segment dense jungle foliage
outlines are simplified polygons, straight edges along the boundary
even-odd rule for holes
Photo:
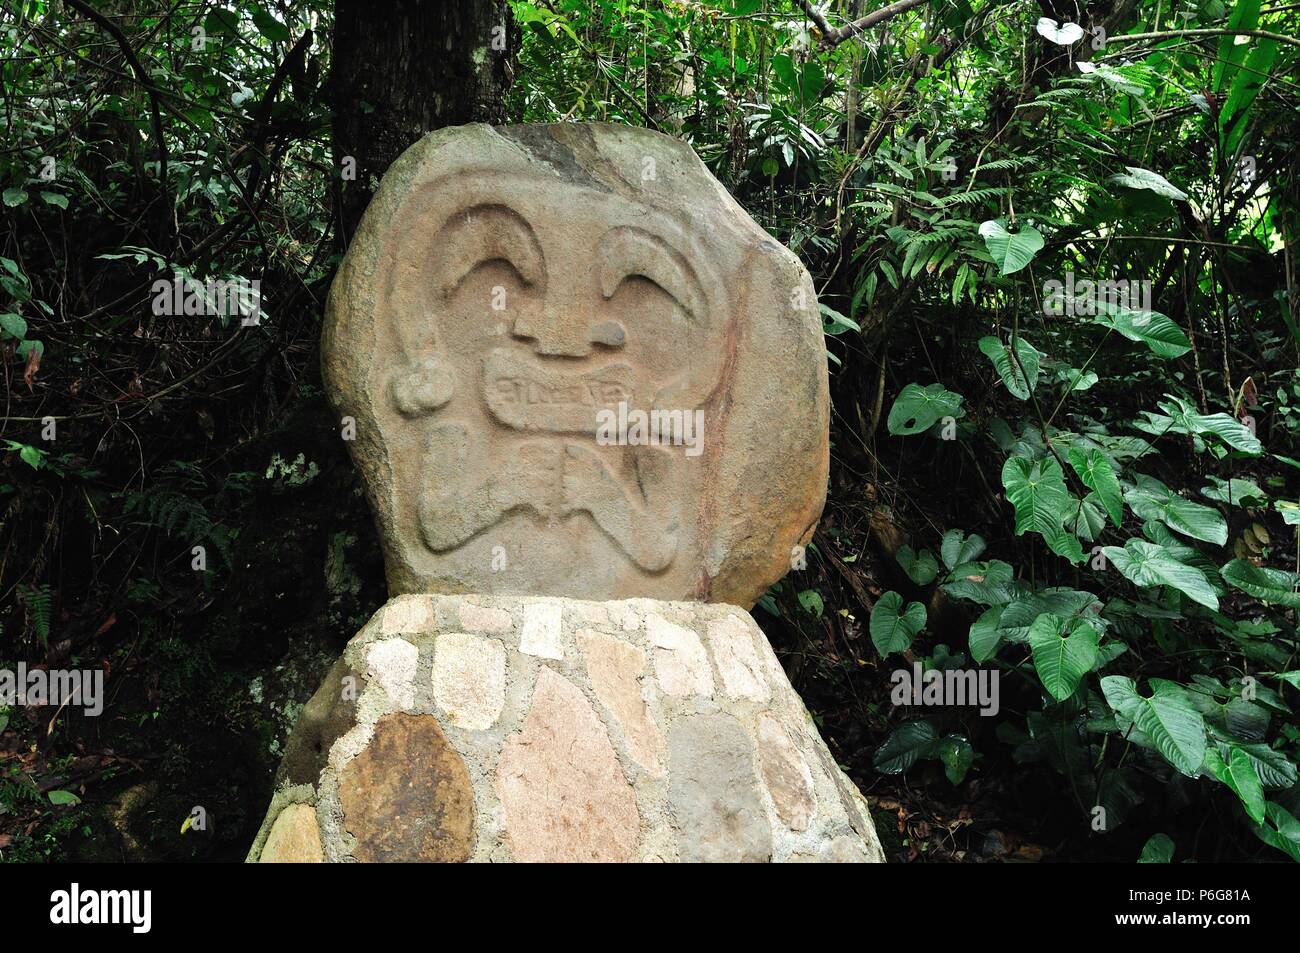
[[[891,861],[1300,861],[1300,323],[1296,257],[1300,192],[1300,4],[1251,0],[905,0],[875,8],[863,0],[553,0],[510,3],[511,82],[501,107],[509,122],[602,121],[652,127],[686,139],[755,219],[800,256],[815,278],[831,357],[832,471],[827,508],[807,557],[755,610],[838,759],[871,800]],[[341,647],[385,597],[375,534],[320,385],[317,346],[323,301],[348,233],[336,211],[347,180],[332,137],[331,110],[346,95],[365,113],[383,106],[329,81],[340,43],[331,2],[2,1],[0,299],[5,408],[0,433],[0,666],[102,669],[108,698],[99,718],[52,707],[0,707],[0,855],[5,859],[241,859],[261,818],[287,727]],[[262,317],[154,313],[153,282],[177,274],[203,281],[260,281]],[[895,704],[897,672],[997,672],[997,708]]]

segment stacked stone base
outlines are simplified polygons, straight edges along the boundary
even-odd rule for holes
[[[301,715],[287,746],[270,809],[249,855],[249,861],[625,862],[630,861],[884,861],[865,802],[835,763],[760,630],[746,611],[733,606],[635,600],[594,602],[554,598],[406,595],[389,601],[354,638]]]

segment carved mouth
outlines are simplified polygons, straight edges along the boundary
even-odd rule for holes
[[[627,363],[609,364],[577,372],[548,367],[512,349],[497,347],[484,360],[484,395],[489,411],[502,423],[517,430],[595,435],[598,414],[601,410],[616,410],[620,402],[634,405],[633,370]]]

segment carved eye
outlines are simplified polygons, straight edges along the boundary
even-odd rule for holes
[[[501,205],[478,205],[464,210],[451,217],[435,239],[434,248],[441,274],[440,291],[449,296],[471,275],[489,265],[507,264],[522,285],[541,286],[545,279],[541,248],[531,226],[511,209]]]
[[[622,227],[610,231],[602,242],[602,262],[599,274],[600,287],[604,297],[609,300],[624,285],[630,282],[647,283],[671,298],[689,322],[706,321],[705,302],[698,277],[688,261],[660,237],[637,228]]]

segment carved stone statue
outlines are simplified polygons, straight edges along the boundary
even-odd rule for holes
[[[393,163],[363,220],[329,294],[322,356],[326,382],[376,515],[392,598],[356,637],[301,716],[286,750],[273,803],[250,860],[883,860],[863,799],[835,763],[747,609],[796,562],[823,508],[828,468],[828,390],[821,322],[811,282],[798,260],[754,223],[685,144],[646,130],[599,124],[501,127],[469,126],[430,133]]]

